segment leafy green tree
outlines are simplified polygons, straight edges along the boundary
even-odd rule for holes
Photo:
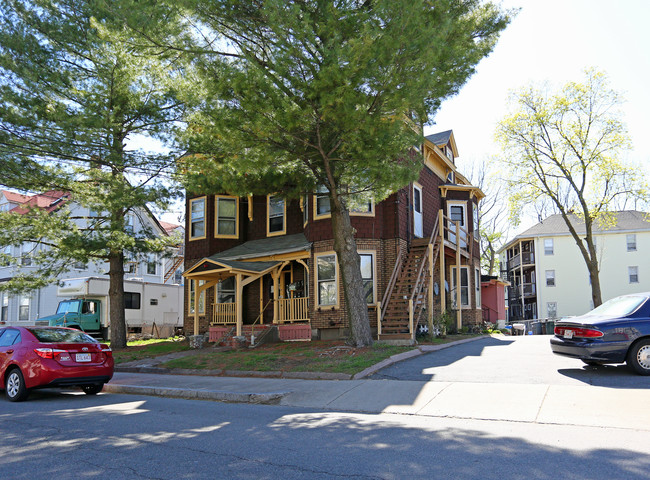
[[[300,1],[272,0],[258,2],[187,0],[183,3],[200,29],[192,36],[197,43],[190,49],[203,75],[205,94],[201,112],[191,118],[187,139],[190,153],[183,166],[189,192],[228,192],[239,195],[281,193],[292,199],[320,188],[329,196],[335,249],[338,259],[353,343],[360,347],[372,343],[355,239],[349,213],[359,199],[380,201],[416,178],[422,166],[421,154],[413,146],[422,143],[422,131],[444,99],[458,92],[481,59],[491,51],[501,30],[508,24],[509,16],[490,3],[484,4],[476,0],[376,0]]]
[[[130,2],[91,0],[0,0],[0,184],[8,188],[34,192],[56,190],[68,193],[71,200],[98,213],[91,219],[74,218],[73,210],[64,207],[48,214],[40,209],[31,209],[23,215],[3,214],[0,218],[0,245],[39,242],[49,247],[47,252],[34,258],[39,268],[35,274],[20,274],[2,285],[3,289],[24,290],[50,283],[75,262],[108,261],[110,282],[110,323],[112,344],[117,348],[126,347],[123,280],[125,254],[133,256],[147,252],[161,251],[167,246],[148,229],[135,236],[124,221],[128,213],[139,214],[150,205],[164,206],[172,193],[164,180],[174,166],[172,155],[128,146],[129,141],[149,138],[167,142],[173,127],[184,115],[181,98],[184,84],[176,59],[169,55],[144,55],[132,40],[132,33],[115,15],[116,8],[126,12]]]
[[[560,213],[579,249],[589,271],[594,307],[602,303],[599,275],[599,264],[593,232],[595,225],[605,225],[613,220],[612,211],[630,199],[647,199],[647,185],[639,167],[623,160],[623,154],[631,146],[620,112],[621,97],[610,87],[604,73],[592,69],[587,71],[584,83],[569,82],[558,92],[528,87],[514,94],[515,110],[500,122],[497,133],[504,150],[503,169],[509,172],[507,180],[510,190],[511,211],[521,214],[528,207],[536,207],[542,212],[550,206]],[[575,219],[584,221],[586,233],[582,235],[576,230]]]

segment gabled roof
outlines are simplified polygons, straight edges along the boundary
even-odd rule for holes
[[[425,139],[437,146],[441,148],[447,145],[450,147],[455,158],[459,156],[455,140],[453,133],[453,130],[448,130],[446,131],[440,132],[425,136]]]
[[[68,200],[69,194],[65,192],[52,190],[44,193],[34,195],[29,197],[18,206],[12,209],[11,212],[23,215],[28,212],[30,208],[39,208],[49,212],[56,210]]]
[[[21,204],[29,200],[30,196],[17,193],[5,190],[1,190],[0,192],[4,195],[8,202],[15,203],[21,203]]]
[[[602,224],[595,222],[593,228],[593,232],[597,234],[621,232],[650,231],[650,213],[631,210],[627,211],[610,212],[614,220]],[[523,238],[570,235],[568,227],[560,214],[554,214],[518,235],[511,240],[499,250],[502,251],[509,247],[513,242]],[[569,218],[577,233],[582,235],[586,232],[584,220],[574,214],[570,214]]]

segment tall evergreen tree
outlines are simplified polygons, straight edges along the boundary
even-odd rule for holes
[[[508,15],[493,5],[475,0],[336,0],[309,0],[303,1],[267,0],[260,2],[186,0],[182,3],[200,28],[193,37],[197,43],[191,50],[202,72],[206,93],[201,113],[191,118],[187,139],[190,151],[201,155],[188,156],[184,169],[188,190],[196,192],[228,192],[241,195],[281,192],[290,198],[322,188],[329,197],[335,249],[339,264],[353,343],[360,347],[372,343],[355,239],[349,213],[359,199],[380,201],[416,178],[423,162],[415,146],[422,142],[421,130],[438,108],[442,100],[458,92],[481,59],[491,51],[501,30],[508,24]]]
[[[0,245],[19,244],[25,241],[41,242],[51,248],[37,259],[39,271],[32,275],[18,275],[0,287],[16,291],[38,287],[54,280],[75,261],[104,260],[109,264],[111,341],[117,349],[126,346],[123,281],[125,256],[163,250],[166,244],[147,229],[135,237],[124,221],[129,212],[138,213],[151,204],[164,205],[172,193],[164,180],[173,165],[173,155],[157,153],[129,146],[129,140],[152,138],[167,142],[173,126],[184,114],[180,97],[184,82],[175,58],[161,54],[145,56],[131,40],[131,32],[115,14],[115,9],[127,7],[123,1],[105,2],[101,0],[0,0],[0,185],[25,191],[57,190],[69,193],[72,200],[98,213],[90,222],[73,218],[70,209],[63,208],[49,214],[35,208],[24,215],[4,214],[0,217]]]

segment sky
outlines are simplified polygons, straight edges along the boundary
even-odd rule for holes
[[[646,175],[650,178],[650,60],[650,0],[504,0],[501,4],[504,9],[517,8],[521,9],[503,33],[491,55],[480,62],[475,73],[456,96],[444,101],[434,120],[435,124],[424,129],[426,135],[440,131],[453,130],[459,153],[457,164],[461,173],[469,173],[472,164],[499,154],[500,150],[493,138],[497,122],[508,113],[507,99],[510,91],[532,84],[540,86],[545,81],[555,90],[569,81],[583,82],[585,68],[595,67],[608,75],[611,87],[624,97],[623,113],[634,148],[628,158],[644,165]]]

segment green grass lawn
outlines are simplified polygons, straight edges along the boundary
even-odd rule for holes
[[[163,355],[170,353],[189,350],[189,345],[187,341],[181,341],[169,339],[156,339],[128,342],[126,349],[113,350],[113,356],[117,364]]]

